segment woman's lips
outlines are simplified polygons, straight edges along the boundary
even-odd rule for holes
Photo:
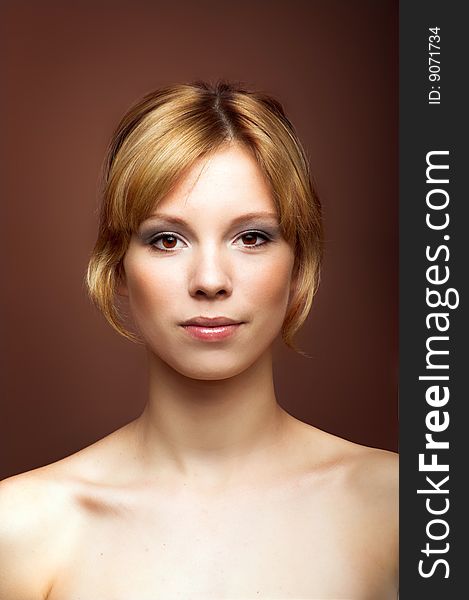
[[[189,335],[197,339],[207,341],[218,341],[230,337],[238,330],[242,323],[235,323],[231,324],[228,324],[213,326],[190,324],[182,325]]]

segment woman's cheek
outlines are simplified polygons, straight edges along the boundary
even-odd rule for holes
[[[158,304],[158,298],[155,298],[155,293],[154,284],[145,269],[138,268],[129,260],[125,266],[126,272],[126,284],[128,299],[128,306],[131,318],[139,334],[146,340],[147,334],[152,328],[149,327],[156,304]]]
[[[271,257],[271,259],[260,265],[252,279],[252,288],[257,297],[260,306],[269,307],[281,313],[285,311],[287,306],[290,289],[290,284],[292,269],[292,262],[288,253],[283,255]]]
[[[131,295],[135,305],[147,312],[152,312],[156,309],[159,311],[170,305],[181,290],[181,283],[179,275],[180,271],[168,264],[160,264],[153,262],[158,260],[162,261],[166,260],[155,258],[133,268],[130,268],[130,281]]]

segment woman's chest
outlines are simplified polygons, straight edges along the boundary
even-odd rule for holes
[[[352,598],[361,600],[386,598],[387,579],[379,565],[373,565],[373,551],[365,542],[368,538],[365,531],[360,532],[347,516],[313,497],[269,498],[264,502],[242,499],[220,504],[209,503],[163,503],[137,511],[124,506],[86,516],[70,542],[48,600],[159,600],[188,599],[221,600],[225,599]]]

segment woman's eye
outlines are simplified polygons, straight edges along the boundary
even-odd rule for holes
[[[167,233],[160,233],[152,237],[149,241],[150,246],[159,251],[168,252],[184,248],[186,245],[182,239],[175,234],[169,232]],[[258,231],[249,231],[242,234],[235,240],[235,244],[243,248],[257,248],[265,244],[270,241],[267,235]]]
[[[240,241],[242,247],[258,247],[263,245],[270,240],[268,238],[264,233],[253,231],[251,232],[247,232],[238,237],[236,241]]]
[[[160,234],[156,236],[151,239],[150,244],[157,249],[163,251],[169,251],[177,249],[184,247],[181,239],[174,235],[169,233],[168,234]]]

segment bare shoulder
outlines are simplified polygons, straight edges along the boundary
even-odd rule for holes
[[[89,491],[107,485],[106,473],[120,470],[113,468],[119,452],[119,432],[115,432],[101,440],[65,458],[48,465],[0,481],[0,562],[2,566],[0,574],[0,599],[5,600],[46,599],[55,576],[78,533],[83,522],[78,499]]]
[[[363,446],[356,444],[352,444],[352,448],[348,454],[347,458],[350,471],[357,492],[377,501],[381,500],[385,502],[389,500],[392,506],[397,507],[397,502],[399,479],[399,459],[396,453],[385,450]]]
[[[346,487],[356,519],[357,532],[362,533],[368,550],[375,556],[375,564],[380,565],[384,572],[388,573],[393,586],[397,587],[399,555],[399,460],[397,454],[389,451],[353,444],[347,459],[345,459],[345,474]]]
[[[321,431],[321,437],[323,453],[327,458],[326,462],[334,466],[331,470],[337,474],[337,485],[341,486],[350,500],[367,507],[371,514],[375,511],[397,523],[398,496],[399,482],[399,459],[396,453],[381,449],[361,445]]]
[[[347,539],[350,548],[359,555],[366,554],[370,560],[370,569],[381,572],[393,590],[397,584],[398,554],[398,506],[399,494],[398,455],[390,451],[364,446],[314,428],[306,431],[310,441],[310,455],[313,459],[311,472],[320,474],[320,478],[313,477],[312,481],[320,482],[324,491],[323,497],[328,499],[326,509],[334,522],[340,523],[341,536]]]
[[[399,459],[397,453],[365,446],[332,436],[328,441],[336,475],[334,481],[338,492],[344,499],[343,508],[357,537],[363,540],[367,550],[375,557],[376,564],[380,564],[392,577],[397,578],[398,560],[398,532],[399,484]]]
[[[307,425],[306,433],[310,442],[311,452],[318,466],[337,475],[337,481],[349,488],[349,492],[355,492],[369,499],[388,498],[394,501],[398,492],[398,468],[399,463],[398,454],[382,449],[370,447],[355,443]]]
[[[354,487],[357,497],[367,507],[368,513],[375,523],[376,531],[383,534],[382,542],[387,541],[389,550],[393,553],[397,563],[398,543],[398,530],[399,524],[398,520],[399,500],[399,469],[398,454],[382,450],[365,448],[361,453],[353,469]]]
[[[61,530],[61,523],[66,523],[66,508],[67,502],[65,489],[49,474],[45,468],[4,479],[0,484],[0,562],[3,566],[0,577],[0,597],[4,600],[11,600],[23,598],[42,599],[47,595],[54,566],[59,550],[57,539]]]

